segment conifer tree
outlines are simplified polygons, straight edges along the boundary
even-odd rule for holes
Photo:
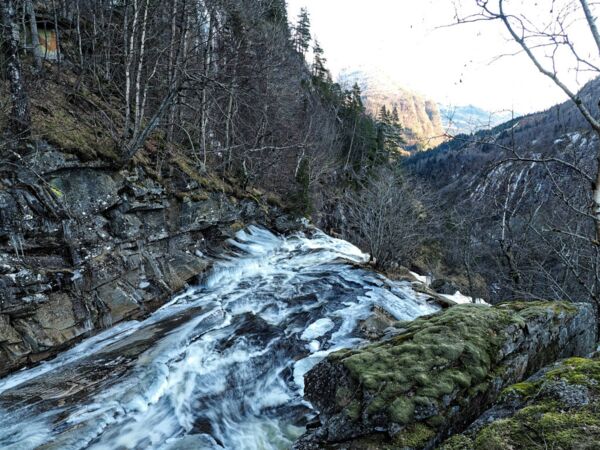
[[[386,125],[388,125],[390,121],[390,117],[385,104],[380,107],[378,118],[380,122]]]
[[[400,123],[398,109],[396,104],[394,104],[391,116],[392,122],[397,125],[401,124]]]
[[[402,136],[402,128],[399,120],[399,116],[396,104],[394,106],[391,113],[387,109],[386,105],[382,105],[378,115],[379,129],[380,133],[379,137],[383,150],[392,157],[399,151],[404,143]]]
[[[294,44],[296,49],[300,54],[305,55],[310,47],[311,36],[310,29],[310,19],[309,14],[306,8],[301,8],[297,21],[294,32]]]
[[[320,45],[318,41],[315,40],[313,47],[313,67],[312,69],[313,73],[313,77],[318,81],[331,83],[331,76],[326,66],[327,59],[324,56],[324,51]]]
[[[362,93],[360,87],[358,83],[354,83],[351,93],[353,103],[357,106],[356,107],[357,111],[362,112],[360,113],[364,112],[364,106],[362,100]]]

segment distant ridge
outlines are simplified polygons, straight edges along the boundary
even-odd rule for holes
[[[483,129],[490,129],[512,118],[513,114],[508,111],[490,112],[473,105],[450,105],[441,103],[408,89],[388,75],[368,69],[343,69],[339,75],[339,82],[346,87],[351,87],[355,82],[359,85],[363,94],[363,101],[368,112],[376,116],[383,105],[390,110],[397,107],[401,125],[405,128],[403,136],[406,142],[406,149],[411,153],[423,150],[429,150],[448,140],[448,135],[471,134]]]
[[[519,114],[506,110],[495,112],[488,111],[473,105],[461,105],[461,106],[438,103],[438,107],[440,111],[442,126],[447,133],[451,135],[464,134],[471,134],[484,129],[490,129],[515,117],[519,116]]]

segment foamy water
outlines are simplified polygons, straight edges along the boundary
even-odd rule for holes
[[[250,227],[230,242],[231,251],[220,259],[202,284],[174,298],[146,320],[126,322],[85,341],[54,360],[0,380],[0,448],[5,449],[168,449],[286,449],[303,432],[305,423],[315,413],[303,399],[303,375],[333,350],[361,345],[365,341],[355,332],[359,322],[367,318],[377,304],[402,321],[437,311],[406,283],[392,282],[379,275],[353,265],[367,261],[368,257],[351,244],[316,231],[309,236],[279,237],[262,228]]]

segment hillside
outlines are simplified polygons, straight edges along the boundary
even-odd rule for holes
[[[376,117],[383,105],[390,111],[396,106],[398,112],[400,123],[404,129],[403,137],[406,143],[407,150],[429,149],[434,147],[445,140],[440,112],[436,102],[421,95],[407,89],[394,79],[381,73],[359,70],[341,72],[339,79],[342,85],[350,86],[355,83],[359,85],[363,94],[363,98],[367,111]]]
[[[487,294],[492,298],[527,295],[533,291],[540,296],[576,298],[585,294],[585,284],[590,273],[573,273],[567,266],[570,256],[565,256],[560,249],[569,247],[580,258],[592,258],[586,240],[573,237],[587,234],[593,226],[586,213],[592,201],[589,180],[593,179],[598,139],[572,102],[568,101],[544,111],[517,118],[473,135],[460,135],[430,151],[414,155],[405,161],[405,168],[419,179],[425,181],[440,203],[453,206],[447,209],[453,238],[463,240],[472,270],[484,274],[490,290]],[[598,114],[597,98],[600,93],[600,79],[595,79],[584,86],[579,95],[594,114]],[[456,251],[448,250],[451,261],[465,260]],[[555,280],[560,277],[570,288],[565,291]],[[557,230],[546,237],[544,230]]]

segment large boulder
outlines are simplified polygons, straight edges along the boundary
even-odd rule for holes
[[[594,450],[600,448],[600,356],[589,359],[574,357],[544,369],[526,381],[511,386],[502,393],[500,399],[494,407],[487,411],[463,434],[454,436],[442,445],[442,450],[491,450],[543,448],[562,450],[578,449],[583,450]]]
[[[295,445],[295,449],[432,449],[450,435],[462,431],[492,404],[504,388],[520,380],[559,358],[587,354],[593,351],[597,334],[597,321],[594,308],[588,304],[547,303],[542,302],[528,303],[514,302],[493,307],[474,305],[455,306],[435,315],[396,325],[402,332],[388,340],[357,349],[335,352],[305,375],[305,396],[320,413],[320,426],[307,432]]]

